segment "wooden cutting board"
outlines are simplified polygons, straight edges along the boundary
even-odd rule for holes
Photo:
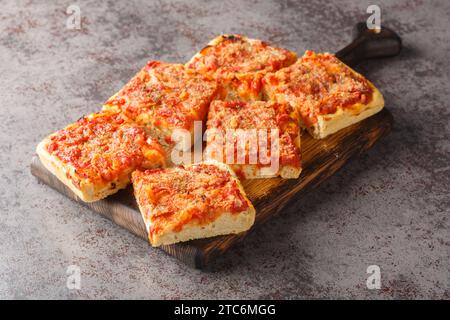
[[[250,231],[236,235],[219,236],[212,238],[202,239],[161,247],[164,251],[188,264],[197,268],[203,268],[212,260],[246,237],[249,232],[276,215],[291,202],[303,196],[304,192],[318,185],[342,167],[349,159],[366,151],[372,147],[374,143],[390,131],[393,121],[391,113],[385,109],[379,113],[361,122],[344,129],[322,140],[314,140],[308,133],[303,133],[301,145],[303,170],[299,179],[282,180],[278,178],[249,180],[243,181],[244,187],[257,212],[254,226]],[[44,167],[36,156],[32,160],[31,173],[40,180],[73,200],[79,202],[139,236],[147,240],[147,232],[130,187],[108,198],[92,203],[85,203],[80,200],[63,184]]]

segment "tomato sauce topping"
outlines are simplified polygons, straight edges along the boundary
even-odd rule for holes
[[[362,76],[354,72],[333,55],[328,53],[321,54],[317,54],[311,51],[306,51],[305,55],[294,64],[277,72],[266,75],[262,81],[264,89],[271,98],[277,101],[287,101],[297,108],[304,123],[308,126],[313,125],[317,120],[318,115],[334,114],[340,108],[350,108],[358,103],[365,104],[371,101],[373,90],[369,82]]]
[[[203,120],[206,115],[209,103],[215,96],[217,87],[216,83],[193,71],[185,68],[183,64],[173,64],[156,61],[151,61],[114,96],[104,104],[108,107],[115,107],[126,114],[131,119],[141,124],[167,128],[192,129],[194,120]]]
[[[240,190],[236,182],[229,172],[210,164],[198,164],[188,167],[178,167],[133,172],[133,183],[136,197],[147,221],[150,221],[150,237],[166,230],[180,231],[186,223],[194,222],[201,225],[213,222],[221,213],[239,213],[248,209],[249,205]]]
[[[207,137],[207,148],[212,148],[209,150],[221,150],[220,146],[225,146],[226,131],[237,129],[249,130],[256,129],[256,132],[245,131],[251,136],[258,136],[257,141],[252,141],[249,143],[258,143],[258,150],[251,148],[248,143],[245,147],[245,164],[250,164],[251,155],[256,151],[258,153],[257,160],[259,166],[265,166],[265,162],[259,156],[261,151],[259,147],[261,146],[259,136],[260,130],[266,130],[267,140],[265,146],[267,153],[264,158],[270,159],[271,155],[271,129],[279,129],[279,156],[280,164],[300,167],[301,158],[299,147],[296,142],[300,133],[296,114],[291,106],[286,103],[279,103],[258,101],[252,102],[224,101],[214,101],[211,105],[207,123],[208,134]],[[234,153],[234,159],[237,160],[238,148],[238,133],[233,137]],[[222,154],[225,160],[226,151],[224,147]],[[221,135],[220,140],[215,134],[217,133]]]
[[[237,92],[240,97],[247,98],[254,98],[259,95],[261,88],[261,82],[262,76],[268,72],[273,72],[290,65],[296,61],[296,54],[288,50],[281,48],[273,47],[262,41],[253,39],[249,39],[240,35],[223,35],[217,44],[207,46],[195,57],[187,64],[188,67],[196,70],[212,79],[217,79],[224,86],[230,86]]]
[[[129,122],[124,116],[119,113],[104,111],[86,116],[49,137],[50,141],[46,148],[49,153],[75,169],[75,174],[69,177],[79,186],[80,179],[87,179],[92,182],[109,182],[129,174],[133,169],[143,167],[152,167],[156,164],[160,164],[163,158],[164,151],[155,140],[149,139],[143,128]]]

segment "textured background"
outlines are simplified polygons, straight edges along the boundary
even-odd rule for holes
[[[134,1],[125,4],[114,1],[78,1],[82,15],[82,30],[67,30],[65,9],[75,2],[61,1],[50,4],[39,1],[0,0],[0,89],[3,115],[0,127],[0,298],[371,298],[450,298],[450,239],[449,235],[450,181],[450,70],[449,65],[450,39],[450,1],[338,1],[249,1],[193,2],[189,0],[164,2]],[[405,49],[400,57],[367,63],[359,68],[381,89],[396,122],[394,130],[367,154],[352,161],[334,177],[302,198],[279,216],[254,232],[240,245],[218,260],[208,272],[191,269],[160,251],[151,249],[147,243],[36,181],[29,173],[29,163],[36,145],[45,135],[99,108],[102,102],[118,89],[149,59],[184,62],[216,34],[236,32],[263,39],[301,53],[306,49],[334,52],[348,43],[354,21],[365,20],[368,3],[381,5],[383,23],[395,29],[403,38]],[[382,275],[382,290],[368,290],[365,285],[367,265],[379,264]],[[73,263],[81,267],[81,290],[69,291],[66,286],[66,268]]]

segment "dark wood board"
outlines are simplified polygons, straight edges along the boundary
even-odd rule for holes
[[[161,247],[164,251],[188,264],[197,268],[203,268],[216,257],[223,254],[231,247],[246,237],[247,234],[269,219],[276,215],[291,202],[303,195],[304,191],[313,188],[335,173],[351,158],[365,152],[372,147],[377,140],[389,133],[393,122],[392,115],[388,110],[384,109],[380,113],[342,130],[322,140],[314,140],[305,132],[302,136],[302,159],[303,171],[298,179],[283,180],[278,178],[268,179],[259,179],[243,181],[244,187],[257,212],[254,226],[250,231],[236,235],[229,235],[197,240]],[[63,184],[43,167],[38,158],[34,156],[31,166],[31,173],[43,182],[70,198],[85,205],[135,234],[147,240],[147,234],[143,220],[133,197],[131,187],[103,200],[92,203],[85,203],[80,200]]]

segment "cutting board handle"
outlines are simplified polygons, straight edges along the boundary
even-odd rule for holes
[[[378,33],[377,31],[368,29],[365,22],[360,22],[355,25],[353,32],[353,41],[347,46],[336,53],[336,56],[345,63],[350,66],[354,66],[367,59],[391,57],[399,54],[402,48],[402,42],[400,37],[395,32],[388,28],[382,26]]]

